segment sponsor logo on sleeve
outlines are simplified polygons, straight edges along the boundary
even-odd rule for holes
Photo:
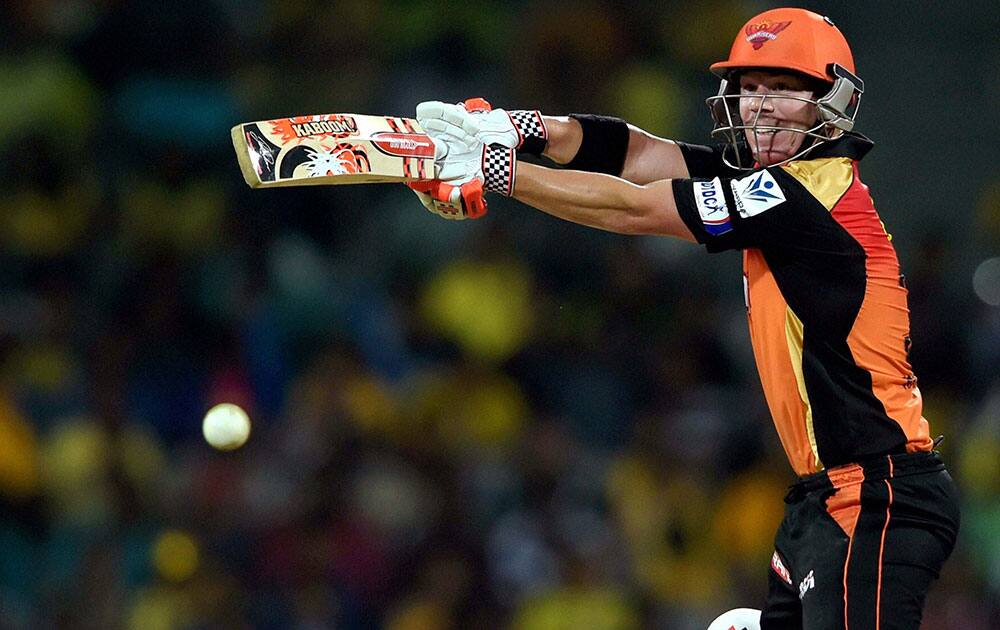
[[[743,218],[749,218],[772,208],[786,201],[785,195],[769,171],[764,170],[741,179],[732,180],[731,186],[739,215]]]
[[[723,188],[719,177],[709,181],[695,181],[693,186],[695,200],[698,211],[706,231],[710,234],[717,236],[732,231],[732,223],[723,193]]]

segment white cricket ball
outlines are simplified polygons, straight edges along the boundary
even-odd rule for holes
[[[204,418],[202,426],[203,434],[207,442],[216,449],[227,451],[239,448],[247,441],[251,428],[250,420],[246,412],[237,405],[230,403],[221,403],[209,409]]]

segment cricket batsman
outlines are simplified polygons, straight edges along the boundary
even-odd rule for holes
[[[544,116],[536,111],[504,111],[477,100],[458,105],[431,102],[418,105],[417,118],[439,147],[439,181],[415,185],[428,208],[448,218],[463,218],[453,190],[469,181],[568,221],[618,233],[669,236],[701,244],[710,252],[742,249],[746,310],[757,367],[776,430],[798,481],[790,488],[769,571],[769,590],[758,624],[765,630],[918,630],[928,589],[953,549],[960,522],[955,489],[922,415],[922,397],[907,357],[910,345],[907,290],[895,251],[862,178],[859,164],[874,143],[853,129],[864,87],[845,37],[830,19],[800,8],[780,8],[753,17],[737,34],[728,58],[710,66],[721,80],[718,94],[708,99],[717,147],[657,138],[616,118],[596,115]],[[518,154],[540,154],[567,168],[553,169],[518,161]]]

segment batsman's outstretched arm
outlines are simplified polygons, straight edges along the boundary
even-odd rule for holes
[[[661,179],[685,179],[691,177],[684,157],[678,144],[672,140],[659,137],[629,124],[629,147],[621,177],[636,184],[645,184]]]
[[[638,185],[609,175],[568,170],[556,170],[522,162],[517,165],[517,175],[513,196],[522,202],[559,218],[583,225],[622,234],[672,236],[695,243],[695,238],[681,218],[677,208],[670,180],[661,180],[642,185]]]
[[[628,139],[623,168],[620,177],[636,184],[645,184],[664,179],[688,178],[690,174],[680,148],[674,141],[656,136],[628,123]],[[569,163],[578,155],[584,138],[583,127],[578,119],[568,116],[543,116],[548,134],[548,140],[543,155],[558,164],[564,165]]]
[[[439,133],[445,133],[447,128],[462,129],[462,133],[473,133],[487,146],[498,144],[518,151],[523,155],[542,155],[570,169],[611,174],[638,184],[644,184],[666,179],[686,178],[690,176],[685,157],[677,143],[648,133],[617,118],[582,114],[566,116],[546,116],[535,110],[514,110],[492,109],[487,101],[476,97],[456,105],[432,100],[417,105],[416,118],[426,128],[430,125]]]
[[[630,131],[623,121],[593,116],[572,116],[584,129],[578,154],[568,165],[569,169],[551,169],[518,161],[518,148],[532,142],[537,147],[545,132],[542,116],[536,111],[489,110],[485,102],[451,105],[434,100],[417,105],[417,119],[433,140],[439,157],[435,166],[435,176],[451,188],[474,179],[482,183],[482,190],[510,196],[557,217],[584,225],[623,234],[668,235],[695,242],[696,238],[681,217],[674,195],[674,184],[670,178],[662,177],[640,184],[630,182],[617,176],[627,149]],[[617,158],[609,160],[604,150],[607,144],[617,148]],[[442,190],[427,189],[431,198],[448,202],[450,198],[441,198]],[[482,107],[474,117],[466,107]],[[563,128],[556,132],[571,134],[571,130]]]

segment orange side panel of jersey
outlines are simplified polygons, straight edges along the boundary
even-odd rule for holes
[[[829,479],[837,492],[828,498],[826,505],[827,511],[848,537],[852,538],[860,515],[861,505],[861,485],[864,480],[864,472],[859,465],[850,465],[829,470]]]
[[[786,321],[788,306],[760,250],[744,249],[744,271],[748,282],[747,293],[748,318],[752,344],[766,400],[782,445],[793,468],[799,476],[820,470],[811,442],[807,425],[807,404],[800,395],[796,370],[789,350],[784,327],[767,326],[767,322]],[[763,339],[772,335],[774,339]]]
[[[926,451],[932,448],[928,424],[922,416],[922,399],[906,354],[907,339],[909,334],[909,313],[907,305],[907,289],[901,284],[898,258],[888,236],[876,212],[867,187],[859,180],[856,163],[854,184],[832,210],[832,215],[863,247],[867,255],[866,264],[867,284],[864,299],[847,341],[857,364],[871,373],[873,394],[884,404],[887,415],[898,423],[906,434],[908,451]]]

